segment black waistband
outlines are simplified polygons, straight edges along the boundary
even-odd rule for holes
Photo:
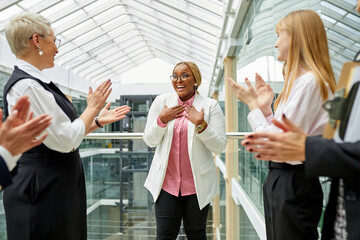
[[[269,165],[268,168],[271,169],[284,169],[299,170],[303,170],[304,168],[304,164],[293,165],[286,163],[281,163],[269,161]]]

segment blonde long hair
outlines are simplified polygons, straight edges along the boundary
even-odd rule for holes
[[[328,96],[327,83],[334,94],[336,84],[332,68],[330,62],[327,37],[323,23],[317,13],[311,10],[298,10],[290,13],[278,22],[276,26],[276,30],[277,34],[281,30],[286,31],[290,37],[290,46],[288,56],[283,68],[284,81],[284,87],[280,93],[274,104],[275,110],[282,101],[286,102],[288,98],[297,76],[301,71],[301,69],[312,72],[315,76],[316,80],[321,92],[322,100],[326,100]]]

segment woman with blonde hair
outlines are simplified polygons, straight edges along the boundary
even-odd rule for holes
[[[49,20],[38,14],[32,13],[21,13],[11,19],[5,30],[7,40],[12,51],[17,57],[15,68],[4,88],[4,110],[6,115],[13,109],[16,102],[22,95],[27,95],[31,103],[31,109],[36,117],[47,112],[52,118],[52,122],[47,131],[47,137],[41,145],[37,146],[22,154],[18,162],[16,173],[13,179],[13,184],[5,189],[3,198],[6,217],[8,240],[48,239],[55,240],[83,240],[87,238],[85,181],[79,147],[85,135],[105,125],[122,119],[129,110],[129,106],[122,106],[109,111],[110,103],[104,105],[111,91],[111,81],[107,80],[93,91],[90,86],[87,98],[87,107],[78,118],[76,110],[72,104],[56,85],[47,78],[42,71],[54,67],[54,60],[60,46],[60,40],[56,38]]]
[[[330,62],[327,39],[324,26],[318,14],[310,9],[292,12],[279,21],[276,26],[276,31],[278,38],[275,46],[279,52],[277,60],[285,62],[283,70],[284,80],[284,86],[274,104],[275,114],[272,113],[271,105],[274,95],[270,86],[265,83],[260,76],[256,74],[256,89],[254,89],[246,77],[245,81],[248,88],[240,86],[231,79],[227,80],[237,98],[248,105],[249,109],[248,120],[254,132],[275,132],[282,131],[271,123],[272,118],[279,119],[284,116],[298,124],[309,136],[321,134],[328,115],[322,108],[322,102],[332,97],[335,87],[335,82]],[[306,178],[304,172],[304,165],[300,162],[290,162],[282,163],[269,161],[269,172],[263,186],[264,203],[267,238],[279,240],[286,239],[318,239],[317,226],[321,216],[323,195],[320,183],[318,178]]]

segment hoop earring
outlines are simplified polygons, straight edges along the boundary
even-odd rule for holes
[[[194,90],[197,90],[198,88],[197,83],[195,83],[194,86]]]
[[[37,46],[38,52],[39,50],[39,55],[42,56],[43,55],[43,51],[41,50],[40,46]]]

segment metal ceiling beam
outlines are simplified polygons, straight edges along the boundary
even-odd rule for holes
[[[165,12],[160,11],[157,9],[149,6],[143,3],[136,0],[130,0],[136,2],[149,8],[157,12],[158,13],[162,14],[182,23],[189,26],[190,27],[192,27],[196,29],[212,36],[216,37],[215,35],[204,30],[200,28],[190,24],[189,22],[183,21],[183,20],[173,16]],[[143,13],[149,15],[145,12],[140,10],[133,7],[129,4],[127,4],[127,6]]]
[[[176,37],[176,41],[183,42],[184,42],[183,39],[184,37],[177,33],[166,31],[163,28],[159,27],[154,27],[147,22],[145,24],[142,22],[137,23],[145,27],[140,29],[142,32],[145,31],[149,32],[151,35],[150,30],[158,33],[164,36],[172,37]],[[197,41],[189,40],[186,37],[187,41],[192,41],[192,44],[198,48],[202,48],[204,52],[210,52],[215,50],[215,43],[213,49],[211,49],[207,47],[197,43]],[[172,35],[172,36],[170,35],[171,33]],[[210,42],[209,42],[210,44],[212,43]]]
[[[153,28],[158,28],[163,31],[166,32],[171,32],[168,29],[167,29],[163,27],[158,25],[154,25],[154,24],[149,22],[146,20],[139,18],[138,19],[134,21],[136,21],[136,23],[141,23],[141,24],[145,22],[146,23],[149,25],[153,26]],[[194,34],[191,33],[187,30],[181,29],[179,28],[175,25],[171,24],[167,22],[164,24],[167,24],[185,33],[190,35],[190,36]],[[194,35],[195,36],[202,40],[207,42],[215,47],[216,47],[216,44],[215,44],[207,39],[208,38],[201,37],[203,36]],[[171,31],[173,33],[175,32]],[[179,35],[178,33],[177,35]]]
[[[339,8],[347,12],[349,12],[357,16],[359,14],[356,11],[355,7],[352,7],[348,4],[344,3],[344,1],[342,0],[341,1],[337,0],[326,0],[323,2],[327,2],[332,4],[333,5],[334,5]],[[356,5],[355,1],[354,0],[354,5]]]
[[[103,65],[97,68],[93,69],[87,73],[82,76],[85,77],[98,69],[104,67],[102,66],[106,66],[106,64],[101,64]],[[102,62],[106,57],[107,56],[100,58],[99,57],[95,59],[100,63],[102,63]],[[134,51],[134,52],[145,47],[145,48],[148,46],[144,46],[140,47],[135,50]],[[111,55],[114,53],[109,53],[109,55]],[[81,74],[81,72],[78,73]],[[87,70],[89,70],[88,68]],[[130,60],[130,57],[129,58]]]
[[[154,0],[158,3],[164,6],[165,6],[170,9],[176,11],[181,14],[184,14],[191,18],[196,19],[204,24],[205,24],[213,28],[220,30],[220,27],[216,25],[209,22],[208,20],[204,19],[201,18],[193,14],[191,14],[183,9],[179,9],[172,5],[170,5],[164,2],[158,1],[160,0]],[[157,9],[152,7],[151,7],[153,9]]]
[[[191,4],[199,8],[200,9],[201,9],[221,18],[223,17],[222,15],[214,12],[204,7],[199,1],[189,0],[184,0],[189,4]],[[222,8],[224,7],[220,4],[217,5]]]
[[[196,46],[194,46],[193,42],[189,42],[187,43],[181,42],[181,44],[186,46],[187,48],[191,49],[195,49],[202,54],[205,55],[210,58],[213,59],[214,56],[209,53],[212,51],[204,51]],[[149,39],[154,39],[154,37],[155,37],[162,40],[162,41],[166,41],[169,46],[175,45],[178,44],[171,41],[165,40],[167,39],[162,39],[161,37],[153,35],[152,33],[147,31],[144,29],[142,31],[144,35],[145,36]],[[170,48],[176,48],[176,46],[172,47]],[[165,36],[167,35],[165,34],[164,34]],[[178,42],[180,42],[179,40]]]
[[[79,16],[73,19],[71,19],[71,22],[76,23],[76,25],[82,24],[83,23],[91,19],[114,7],[115,6],[107,6],[107,8],[103,9],[98,9],[96,13],[94,14],[88,15],[83,8],[85,8],[83,6],[79,6],[79,8],[75,9],[72,10],[72,11],[58,19],[52,22],[53,23],[55,23],[63,18],[68,16],[82,9],[86,13],[85,17],[83,16]],[[57,34],[61,34],[73,28],[75,26],[71,25],[63,25],[62,29],[61,27],[57,28],[58,29]],[[119,16],[114,16],[113,18],[105,22],[104,24],[118,17]],[[89,5],[91,4],[86,4]],[[89,31],[91,30],[90,28]]]

